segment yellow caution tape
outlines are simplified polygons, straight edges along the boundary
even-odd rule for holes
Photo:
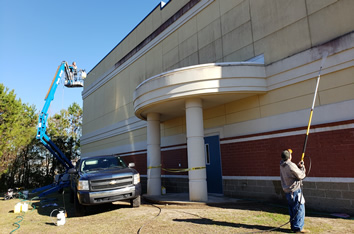
[[[196,170],[205,169],[207,167],[196,167],[194,168],[189,169],[191,170]]]
[[[207,167],[202,167],[186,168],[161,168],[161,165],[157,166],[151,166],[147,167],[147,169],[160,168],[165,171],[170,172],[178,173],[179,172],[185,172],[195,170],[199,170],[204,169]]]
[[[147,169],[160,168],[161,168],[161,165],[157,166],[151,166],[147,167]]]
[[[195,170],[199,170],[207,168],[205,167],[196,167],[192,168],[188,168],[180,169],[175,169],[171,168],[171,169],[162,168],[162,170],[170,172],[178,173],[179,172],[185,172]]]

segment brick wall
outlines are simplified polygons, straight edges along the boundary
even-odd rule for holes
[[[323,129],[314,133],[310,133],[305,158],[305,163],[309,172],[308,179],[304,179],[304,191],[307,207],[317,210],[331,212],[342,212],[350,214],[354,214],[354,184],[352,180],[354,177],[354,128],[323,131],[325,127],[337,125],[331,124],[314,126],[312,129]],[[280,155],[283,150],[289,148],[293,149],[293,162],[297,163],[301,158],[302,149],[305,137],[304,135],[298,135],[272,138],[271,135],[278,132],[262,134],[270,136],[269,138],[258,140],[221,144],[221,151],[223,175],[233,179],[223,179],[224,191],[224,196],[252,199],[268,200],[282,202],[286,200],[280,184],[280,180],[267,180],[267,177],[279,177],[279,169]],[[258,177],[254,180],[250,179],[237,179],[238,176],[247,178]],[[336,182],[331,182],[330,178],[337,178]],[[300,129],[292,129],[287,132],[299,130]],[[310,163],[312,169],[309,171]],[[344,123],[337,123],[338,126]],[[349,182],[345,182],[348,177]],[[346,121],[351,123],[354,121]],[[265,177],[264,181],[261,177]]]
[[[283,197],[283,195],[285,200],[285,195],[283,194],[281,186],[280,181],[264,180],[253,180],[239,179],[241,180],[233,179],[224,179],[223,181],[224,195],[230,197],[242,198],[247,199],[252,199],[272,201],[277,201]]]
[[[350,183],[316,182],[308,182],[305,178],[304,185],[304,194],[308,207],[321,211],[336,212],[336,213],[341,212],[348,213],[354,215],[354,183]]]
[[[305,179],[304,182],[303,191],[306,203],[306,208],[318,211],[338,213],[346,213],[354,216],[354,183],[344,183],[322,182],[310,182]],[[279,203],[286,205],[286,200],[285,195],[281,187],[280,180],[265,180],[223,179],[224,196],[247,199],[253,199],[263,201],[267,201]]]
[[[166,192],[169,193],[188,193],[189,191],[189,179],[187,178],[182,178],[172,177],[174,178],[168,177],[162,177],[161,184],[166,188]]]
[[[142,175],[146,175],[147,173],[147,154],[145,153],[139,153],[141,154],[136,153],[135,154],[127,156],[123,156],[122,159],[126,162],[124,163],[128,164],[132,162],[136,164],[135,165],[134,169],[135,169]]]
[[[162,168],[169,169],[179,169],[177,168],[183,169],[188,168],[188,162],[187,151],[186,147],[181,149],[177,149],[166,151],[162,151],[161,154],[161,160]],[[186,172],[178,173],[174,173],[162,170],[161,173],[163,175],[188,175],[188,173]]]
[[[182,178],[174,177],[162,177],[161,180],[161,186],[165,187],[167,193],[188,193],[189,191],[189,181],[188,177],[180,177]],[[142,194],[146,194],[147,192],[147,178],[148,177],[145,176],[141,177],[142,193]]]
[[[301,158],[302,149],[305,137],[305,135],[293,135],[295,136],[280,137],[226,144],[221,144],[221,154],[222,160],[223,176],[279,176],[279,166],[281,151],[289,148],[293,149],[293,162],[297,163]],[[311,158],[311,170],[309,176],[314,177],[354,177],[354,129],[345,129],[340,130],[312,133],[309,136],[305,158],[305,165],[309,168]]]
[[[294,135],[290,136],[273,138],[224,144],[220,145],[223,175],[233,179],[223,179],[224,196],[271,201],[285,203],[285,197],[280,184],[280,180],[270,180],[266,177],[279,177],[279,164],[281,151],[288,148],[293,149],[293,162],[300,161],[305,135]],[[308,169],[311,161],[311,167],[309,178],[354,178],[354,129],[339,129],[339,130],[310,133],[306,152],[305,163]],[[330,182],[310,181],[304,179],[304,191],[307,207],[317,210],[331,212],[342,212],[354,215],[354,182]],[[189,189],[188,173],[170,173],[162,170],[162,184],[166,189],[168,193],[187,193]],[[162,150],[161,155],[161,163],[163,168],[180,168],[188,168],[187,148],[170,150]],[[146,175],[146,153],[136,154],[135,155],[125,156],[124,159],[127,163],[134,162],[140,174]],[[146,192],[147,177],[143,176],[141,180],[144,194]],[[313,126],[312,129],[318,129],[330,126],[335,126],[335,124]],[[259,179],[237,179],[238,176],[245,177],[257,176]],[[263,135],[271,135],[279,132],[263,133]],[[285,131],[292,132],[300,129],[291,129]],[[344,123],[336,123],[339,125]]]
[[[168,176],[161,178],[161,183],[166,189],[167,193],[188,193],[189,189],[188,172],[182,172],[174,173],[162,170],[160,174]],[[180,168],[183,169],[188,168],[188,164],[187,149],[182,147],[181,149],[177,149],[165,151],[161,151],[161,163],[163,168],[168,169],[176,169]],[[168,177],[170,174],[172,177]],[[173,176],[178,176],[174,178]]]

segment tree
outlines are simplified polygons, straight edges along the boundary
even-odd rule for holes
[[[70,126],[71,130],[70,131],[70,136],[74,138],[76,140],[81,138],[82,130],[82,121],[83,111],[79,105],[75,102],[68,108]]]
[[[65,170],[58,161],[44,146],[41,142],[36,139],[36,126],[38,122],[38,115],[34,106],[30,106],[26,104],[22,104],[21,99],[17,100],[14,90],[10,91],[4,85],[0,83],[0,189],[10,188],[16,186],[35,187],[39,187],[51,183],[56,172],[61,173]],[[82,123],[82,109],[77,103],[73,103],[67,110],[62,110],[58,113],[48,118],[47,134],[68,159],[77,159],[80,155],[80,142]]]
[[[80,142],[82,123],[82,109],[77,103],[73,103],[67,110],[61,110],[60,113],[56,114],[48,119],[48,126],[47,131],[48,135],[54,143],[64,154],[69,160],[75,160],[79,157],[81,153],[80,148]],[[56,171],[60,173],[64,172],[64,169],[61,164],[59,164],[57,159],[49,156],[51,160],[50,167],[50,174],[54,175]]]
[[[80,141],[82,134],[82,129],[83,111],[82,109],[78,104],[74,102],[68,109],[70,126],[71,128],[70,133],[72,145],[72,158],[74,159],[78,159],[81,154]]]
[[[36,129],[35,130],[37,115],[35,114],[35,110],[34,106],[29,106],[25,104],[22,104],[21,99],[17,100],[13,90],[11,91],[2,84],[0,82],[0,175],[7,172],[12,163],[20,152],[22,150],[29,144],[35,135]]]

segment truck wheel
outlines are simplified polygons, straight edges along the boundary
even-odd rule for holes
[[[77,196],[74,195],[74,204],[75,216],[80,217],[80,216],[84,216],[85,214],[86,209],[85,206],[84,206],[80,204],[78,199]]]
[[[141,199],[140,194],[139,196],[135,198],[130,200],[130,204],[132,208],[136,208],[140,206],[141,204]]]

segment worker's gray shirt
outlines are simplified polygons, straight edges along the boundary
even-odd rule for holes
[[[287,193],[293,192],[299,189],[302,183],[302,181],[306,176],[306,172],[305,168],[301,169],[298,168],[298,166],[289,160],[285,161],[282,160],[280,163],[280,170],[281,184],[284,192]]]

